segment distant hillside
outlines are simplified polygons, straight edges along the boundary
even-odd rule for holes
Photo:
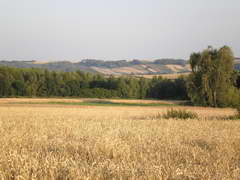
[[[186,60],[180,59],[157,59],[153,61],[134,60],[130,61],[125,60],[113,61],[107,61],[91,59],[85,59],[78,62],[60,61],[55,62],[35,61],[0,61],[0,65],[21,68],[42,68],[50,70],[68,72],[80,70],[85,72],[100,73],[106,75],[146,75],[167,74],[172,74],[185,73],[190,72],[190,67]],[[236,58],[235,64],[235,68],[240,70],[240,58]]]
[[[123,75],[134,74],[138,75],[155,74],[165,74],[180,73],[189,72],[190,70],[189,66],[185,60],[181,59],[158,59],[154,61],[149,61],[135,60],[129,61],[125,60],[113,61],[107,61],[91,59],[84,59],[79,62],[75,62],[75,63],[67,61],[48,62],[40,61],[0,61],[0,65],[21,68],[42,68],[50,70],[62,71],[69,72],[79,70],[86,72],[100,73],[107,75]]]
[[[240,58],[235,58],[235,69],[240,70]]]

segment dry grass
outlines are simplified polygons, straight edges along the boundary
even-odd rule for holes
[[[224,116],[234,114],[232,109],[222,109],[187,107],[180,107],[198,113],[200,120],[170,120],[154,118],[157,113],[163,113],[167,111],[167,107],[99,107],[52,105],[19,105],[13,104],[5,106],[3,103],[0,107],[0,179],[123,179],[152,179],[181,180],[186,179],[198,180],[236,180],[240,178],[240,121],[225,121],[219,120],[214,116]]]

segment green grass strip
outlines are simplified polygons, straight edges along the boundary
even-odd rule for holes
[[[146,107],[157,106],[177,106],[176,104],[172,104],[154,103],[122,103],[106,101],[95,101],[91,102],[13,102],[9,104],[48,104],[71,105],[89,106],[142,106]]]

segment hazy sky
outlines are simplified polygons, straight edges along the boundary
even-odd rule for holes
[[[217,48],[224,45],[231,46],[236,56],[240,56],[240,0],[0,0],[0,59],[11,60],[80,60],[85,58],[106,59],[104,60],[135,59],[180,58],[188,58],[193,51],[199,51],[211,45]]]

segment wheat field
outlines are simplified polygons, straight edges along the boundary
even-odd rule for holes
[[[8,104],[10,101],[0,104],[0,179],[8,180],[13,179],[47,179],[55,179],[59,180],[72,179],[148,179],[171,180],[240,180],[240,120],[233,121],[221,120],[221,117],[234,114],[234,109],[220,109],[193,107],[174,107],[186,109],[197,113],[200,118],[191,120],[169,119],[163,119],[156,115],[165,113],[169,107],[115,107],[75,106],[40,104],[33,105],[29,104]]]

